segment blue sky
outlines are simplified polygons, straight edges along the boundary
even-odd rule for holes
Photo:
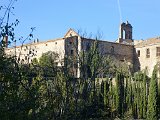
[[[91,34],[96,35],[98,31],[103,34],[102,39],[111,41],[115,41],[118,37],[120,18],[117,0],[18,0],[15,4],[14,15],[10,16],[14,19],[19,18],[20,23],[16,30],[17,35],[22,36],[26,36],[30,31],[30,27],[36,27],[34,34],[34,38],[38,38],[41,40],[45,40],[63,37],[69,28],[73,28],[73,29],[82,31],[82,33],[86,32],[88,34],[93,33]],[[126,22],[128,20],[132,24],[133,28],[133,39],[145,39],[153,37],[160,36],[160,6],[160,0],[119,0],[120,2],[122,17],[122,21]],[[0,0],[2,5],[7,3],[8,0]]]

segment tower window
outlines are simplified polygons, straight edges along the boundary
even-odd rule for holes
[[[150,58],[150,49],[148,49],[150,48],[146,49],[146,58]]]
[[[138,50],[137,53],[138,57],[140,57],[140,50]]]
[[[122,39],[126,39],[126,32],[127,31],[123,30],[123,34]]]

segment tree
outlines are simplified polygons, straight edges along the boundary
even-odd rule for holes
[[[39,58],[39,62],[40,66],[47,67],[51,67],[56,66],[59,61],[58,62],[59,55],[57,53],[50,51],[47,52],[42,54],[43,55]]]
[[[143,118],[146,118],[147,108],[147,81],[146,70],[143,75],[143,90],[142,88],[143,92],[142,90],[143,94]]]
[[[158,93],[157,90],[158,92],[157,79],[157,70],[156,65],[153,71],[152,76],[150,83],[149,90],[148,100],[147,113],[147,119],[150,120],[157,120],[158,119],[157,116],[157,97]]]
[[[116,107],[118,114],[119,117],[122,117],[123,113],[123,109],[124,97],[124,76],[120,73],[116,73]]]

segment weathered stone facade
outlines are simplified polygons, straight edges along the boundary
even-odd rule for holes
[[[155,65],[158,64],[159,64],[160,60],[160,38],[158,37],[159,38],[154,38],[143,41],[142,41],[139,43],[135,45],[136,54],[137,56],[135,57],[139,58],[136,60],[138,60],[135,65],[135,66],[140,67],[137,69],[141,70],[145,70],[146,68],[147,72],[147,73],[150,77],[151,75]]]
[[[160,46],[160,38],[150,39],[145,41],[139,40],[141,41],[135,41],[136,44],[134,44],[134,40],[132,38],[132,28],[131,24],[128,22],[126,23],[122,23],[120,26],[120,31],[118,40],[115,42],[110,42],[102,40],[97,40],[99,46],[98,47],[100,52],[104,55],[108,55],[117,60],[122,62],[126,62],[133,65],[133,68],[134,72],[141,70],[147,69],[148,71],[148,75],[150,76],[152,72],[154,67],[160,60],[160,49],[158,49]],[[17,60],[22,62],[25,63],[30,63],[33,59],[34,58],[38,58],[44,53],[48,51],[53,51],[59,54],[59,61],[57,61],[58,65],[59,66],[63,66],[63,61],[65,56],[77,55],[82,51],[87,51],[87,50],[95,40],[96,39],[91,39],[82,37],[77,33],[74,30],[70,29],[65,35],[63,38],[56,39],[54,40],[50,40],[43,42],[36,42],[29,44],[28,44],[14,48],[6,48],[5,51],[8,55],[15,55],[16,53],[17,59]],[[73,74],[78,77],[80,76],[80,72],[78,68],[80,64],[77,64]]]
[[[102,55],[108,55],[122,62],[126,61],[131,63],[132,65],[133,63],[133,56],[134,58],[133,54],[134,48],[132,45],[123,44],[112,42],[105,41],[99,40],[98,39],[98,43],[99,47],[98,45],[99,50]],[[92,42],[96,41],[93,39],[89,39],[83,38],[82,41],[82,46],[83,46],[82,50],[86,50],[88,46],[90,46]]]

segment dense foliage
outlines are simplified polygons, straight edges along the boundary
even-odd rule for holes
[[[98,42],[96,41],[91,45],[89,50],[83,51],[75,58],[75,56],[66,56],[64,59],[61,67],[57,65],[57,60],[59,59],[59,55],[51,51],[45,53],[38,59],[33,59],[32,63],[22,64],[17,60],[16,56],[7,56],[4,51],[4,43],[3,39],[6,35],[11,38],[11,41],[15,41],[14,36],[14,29],[11,29],[18,24],[17,23],[9,25],[8,23],[3,22],[4,18],[0,24],[0,37],[1,41],[0,52],[0,119],[5,120],[22,120],[46,120],[44,119],[52,120],[85,120],[98,119],[103,120],[119,118],[123,119],[144,119],[155,120],[160,118],[160,85],[158,82],[157,73],[158,69],[155,69],[151,79],[146,76],[146,71],[137,73],[132,75],[128,66],[125,62],[123,64],[119,63],[117,67],[118,62],[112,59],[108,56],[103,56],[98,50]],[[72,73],[72,68],[77,67],[72,64],[78,62],[81,75],[78,79]],[[6,10],[8,14],[12,7],[10,4]],[[31,33],[28,37],[32,37]]]
[[[84,72],[80,78],[76,78],[71,75],[68,71],[69,67],[66,66],[70,64],[67,64],[62,68],[58,67],[57,64],[50,64],[56,62],[58,55],[55,53],[50,51],[42,55],[43,56],[38,60],[34,59],[32,63],[23,65],[17,63],[15,59],[11,57],[7,57],[5,54],[1,55],[0,70],[0,80],[1,78],[0,87],[0,115],[1,119],[81,119],[106,119],[123,118],[130,119],[128,118],[141,119],[158,119],[158,108],[159,104],[158,102],[159,93],[158,89],[157,78],[154,70],[153,74],[152,79],[149,79],[144,72],[137,73],[134,77],[125,73],[117,71],[113,73],[113,77],[108,77],[109,71],[108,69],[112,69],[113,67],[109,58],[106,58],[106,65],[101,66],[98,62],[101,56],[97,59],[96,54],[87,53],[84,57],[91,54],[93,58],[91,61],[87,61],[91,63],[97,68],[95,70],[93,66],[87,66],[86,70],[93,71],[84,77]],[[104,72],[103,77],[97,77],[103,72],[98,72],[100,67]],[[87,64],[89,63],[83,63],[84,61],[80,63]]]

